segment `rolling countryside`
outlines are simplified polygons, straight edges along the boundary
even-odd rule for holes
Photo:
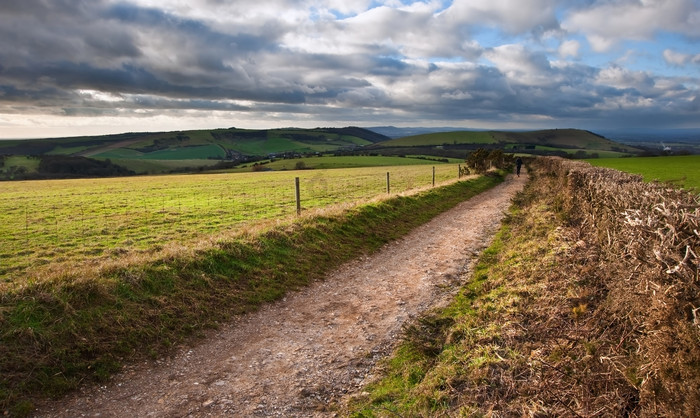
[[[104,383],[124,366],[143,359],[164,356],[205,336],[204,330],[285,297],[287,293],[309,285],[358,255],[370,254],[449,208],[503,181],[511,166],[483,175],[461,176],[465,157],[476,150],[497,150],[527,158],[528,172],[536,181],[513,201],[515,205],[495,243],[484,254],[474,276],[446,312],[431,313],[403,329],[401,350],[387,360],[394,363],[346,411],[349,416],[375,416],[386,410],[399,414],[422,415],[449,410],[445,391],[431,381],[478,382],[494,363],[520,374],[527,344],[507,353],[492,342],[510,339],[509,315],[546,316],[547,306],[556,306],[562,324],[555,329],[574,344],[563,355],[546,333],[523,336],[542,349],[543,359],[573,370],[573,378],[590,379],[615,374],[615,365],[591,369],[585,355],[616,356],[628,379],[612,378],[595,396],[577,400],[587,407],[603,408],[594,398],[625,408],[639,409],[635,396],[649,397],[638,369],[660,366],[635,357],[636,350],[659,355],[647,342],[636,338],[619,348],[627,328],[637,326],[618,316],[619,324],[600,330],[594,327],[615,303],[594,297],[613,284],[587,282],[585,276],[550,295],[559,303],[539,295],[536,303],[519,304],[544,285],[556,290],[558,270],[539,275],[543,253],[547,266],[579,264],[600,244],[593,239],[602,235],[592,226],[585,244],[550,237],[562,229],[575,236],[577,226],[564,221],[579,215],[573,204],[598,184],[623,189],[609,192],[586,208],[591,212],[620,203],[615,196],[656,196],[684,210],[676,232],[681,234],[698,219],[687,194],[620,182],[609,171],[601,174],[585,163],[545,158],[539,155],[592,156],[632,156],[642,151],[580,130],[447,132],[390,139],[356,127],[339,130],[195,131],[3,143],[3,172],[20,176],[47,170],[66,179],[1,182],[0,288],[2,299],[2,325],[0,405],[9,415],[26,416],[48,398],[60,397],[86,385]],[[694,176],[670,174],[683,162],[690,173],[696,156],[600,159],[623,170],[646,169],[686,187],[694,185]],[[691,265],[682,260],[682,244],[661,243],[668,266],[686,275]],[[516,257],[503,242],[510,233],[523,253]],[[451,360],[480,362],[453,374]],[[576,388],[563,383],[556,395],[576,397]],[[518,392],[518,378],[503,374],[502,383]],[[679,382],[662,378],[657,384],[675,391]],[[578,183],[571,170],[597,180]],[[656,401],[658,407],[668,408],[673,398],[666,396]],[[581,244],[577,259],[560,258]],[[682,392],[690,409],[693,390]],[[692,370],[681,364],[677,368],[693,378]],[[691,297],[684,287],[676,301]],[[634,299],[631,310],[649,303]],[[499,322],[490,322],[489,312],[497,312]],[[295,180],[302,197],[295,204]],[[540,393],[547,393],[547,382],[539,382]],[[522,411],[522,404],[514,403],[509,410]],[[614,248],[615,257],[629,249]],[[471,335],[471,329],[483,334],[485,339]],[[579,337],[585,331],[602,335]],[[630,233],[623,224],[619,235]],[[605,279],[616,284],[614,275]]]
[[[305,158],[323,156],[375,156],[444,159],[453,162],[466,159],[467,154],[479,148],[500,149],[507,153],[526,155],[554,155],[572,158],[618,157],[640,154],[641,149],[614,142],[592,132],[573,129],[561,129],[519,132],[497,131],[458,131],[424,134],[392,139],[362,127],[336,128],[247,130],[237,128],[153,133],[129,133],[103,136],[16,141],[0,141],[0,179],[13,180],[51,178],[99,177],[144,174],[180,173],[224,170],[251,171],[254,164],[265,164],[282,159]],[[327,160],[322,164],[306,161],[303,168],[333,168],[333,160]],[[337,160],[337,167],[348,167],[348,162]],[[263,167],[267,169],[281,169],[278,164]],[[283,164],[283,169],[291,169],[292,164]],[[383,165],[394,165],[395,162],[387,160]]]

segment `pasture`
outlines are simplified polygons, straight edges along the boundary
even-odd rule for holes
[[[303,211],[330,205],[363,201],[387,194],[387,173],[390,173],[390,194],[396,194],[433,185],[433,166],[404,166],[326,170],[133,177],[126,178],[9,182],[0,183],[0,285],[38,279],[41,271],[63,265],[88,264],[136,253],[151,253],[169,245],[190,245],[221,232],[234,230],[259,221],[279,219],[296,215],[295,177],[299,177],[301,204]],[[436,184],[458,178],[457,164],[436,164],[435,169]]]
[[[290,159],[280,159],[271,162],[265,166],[274,170],[293,170],[298,168],[299,162],[307,169],[328,169],[349,168],[372,167],[383,167],[413,165],[429,165],[442,164],[435,161],[436,157],[424,156],[420,158],[417,156],[404,157],[378,156],[320,156],[316,157],[309,157]],[[250,166],[244,167],[232,170],[237,172],[250,171]],[[452,159],[453,163],[463,162],[464,160]]]
[[[654,181],[666,182],[678,187],[693,189],[700,192],[700,155],[690,155],[688,156],[644,157],[601,159],[587,160],[591,165],[595,166],[611,168],[630,173],[642,175],[645,181],[649,182]]]
[[[438,146],[448,144],[493,144],[497,142],[494,138],[492,132],[480,131],[449,131],[447,132],[439,132],[412,136],[394,139],[382,142],[381,146]]]

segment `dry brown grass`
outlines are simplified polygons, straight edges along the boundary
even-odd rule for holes
[[[638,411],[643,415],[700,416],[700,320],[697,315],[700,304],[700,284],[698,273],[700,242],[700,201],[697,195],[670,188],[664,185],[643,183],[640,177],[611,170],[591,167],[587,164],[557,159],[541,160],[542,169],[559,182],[561,201],[568,224],[567,233],[575,248],[566,261],[573,267],[572,276],[585,285],[586,292],[595,303],[589,306],[583,297],[580,305],[591,311],[589,315],[582,314],[577,327],[590,334],[592,356],[598,361],[590,365],[590,371],[604,368],[611,377],[622,378],[638,392]]]

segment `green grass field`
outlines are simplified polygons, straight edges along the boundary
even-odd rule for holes
[[[588,160],[592,165],[611,168],[626,172],[642,175],[645,181],[656,181],[667,182],[675,186],[700,191],[700,155],[692,155],[688,156],[646,157],[602,159]]]
[[[34,277],[44,268],[122,257],[126,253],[155,251],[171,244],[188,245],[222,231],[233,229],[264,219],[276,219],[296,214],[295,177],[300,177],[301,204],[304,210],[335,204],[367,200],[386,193],[386,173],[390,172],[390,192],[394,194],[432,185],[432,167],[424,165],[407,166],[226,174],[187,175],[71,180],[8,182],[0,183],[0,283],[11,283]],[[457,165],[436,163],[436,183],[456,179],[458,175]]]
[[[465,143],[474,144],[491,144],[496,142],[490,132],[473,131],[456,131],[452,132],[441,132],[437,133],[423,134],[395,139],[383,142],[381,146],[435,146],[449,144],[461,144]]]
[[[58,224],[57,237],[48,230],[20,239],[28,252],[56,251],[43,259],[43,263],[73,262],[73,267],[58,269],[53,276],[25,275],[21,280],[19,271],[0,280],[0,414],[19,417],[31,415],[36,399],[55,398],[87,383],[102,382],[123,365],[170,355],[175,348],[205,336],[205,331],[323,277],[330,271],[359,255],[372,253],[447,209],[503,181],[503,174],[475,177],[401,195],[385,194],[386,167],[376,170],[362,169],[333,170],[318,178],[302,176],[302,196],[310,195],[309,184],[326,197],[338,190],[346,199],[356,183],[366,196],[380,194],[389,198],[364,200],[310,213],[306,216],[255,220],[252,227],[242,227],[228,219],[236,216],[224,202],[251,199],[251,193],[268,200],[275,180],[282,182],[285,196],[295,173],[252,173],[245,175],[166,176],[80,182],[65,181],[0,184],[3,197],[15,199],[15,217],[37,220],[51,209],[59,210],[59,199],[99,206],[99,201],[116,203],[117,212],[111,222],[106,211],[96,213],[119,227],[114,233],[127,243],[114,251],[110,262],[99,263],[89,247],[107,240],[112,224],[99,225],[97,233],[89,228],[86,209],[72,206],[64,218],[45,219]],[[156,205],[165,195],[180,196],[162,210],[148,214],[144,234],[126,239],[128,232],[139,232],[133,221],[140,217],[132,202],[144,201]],[[420,186],[433,176],[431,167],[417,166],[390,170],[396,189],[400,189],[401,171],[408,175],[403,182]],[[192,230],[214,222],[214,218],[229,223],[219,225],[221,232],[201,242],[186,241]],[[180,234],[173,243],[153,241],[159,216],[168,220],[162,224]],[[61,230],[72,225],[78,234],[77,248],[63,252]],[[154,248],[165,247],[162,251],[132,255],[127,249],[146,237]],[[196,223],[186,222],[185,200],[195,203]],[[44,207],[22,208],[29,197]],[[254,219],[256,210],[251,203],[246,209],[247,219]],[[70,257],[79,248],[83,248],[82,255]],[[19,185],[10,191],[4,185]],[[38,192],[44,199],[33,197]]]
[[[303,166],[308,169],[326,169],[349,168],[372,167],[382,167],[412,165],[429,165],[444,164],[424,158],[411,158],[397,157],[375,156],[324,156],[320,157],[309,157],[305,158],[277,160],[265,166],[273,170],[293,170],[298,168],[298,164],[303,163]],[[240,170],[250,171],[250,167],[247,167]]]
[[[40,161],[38,159],[25,156],[7,156],[2,167],[0,167],[0,172],[7,172],[12,167],[26,167],[28,171],[35,171],[38,169]]]

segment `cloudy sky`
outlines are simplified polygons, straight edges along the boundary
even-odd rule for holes
[[[700,128],[700,0],[223,0],[4,0],[0,4],[0,139],[222,127],[267,128],[283,126],[447,126],[485,129],[571,127],[595,130],[619,127]]]

